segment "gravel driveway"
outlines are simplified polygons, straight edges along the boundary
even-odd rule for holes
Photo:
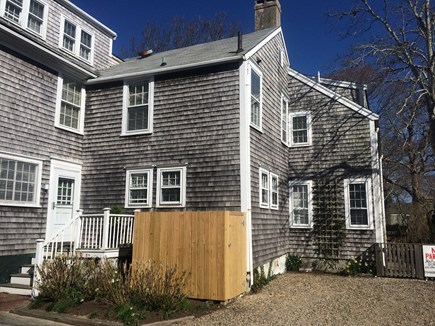
[[[184,325],[308,325],[435,325],[435,281],[428,281],[401,279],[361,277],[346,277],[328,274],[312,273],[287,273],[274,280],[258,294],[248,295],[238,299],[226,308],[209,315],[182,323]]]

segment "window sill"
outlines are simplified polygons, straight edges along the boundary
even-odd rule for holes
[[[263,133],[263,132],[262,128],[255,125],[251,123],[250,126],[252,128],[256,130],[261,133]]]
[[[288,145],[288,147],[292,148],[305,147],[309,147],[313,145],[311,143],[307,143],[305,144],[294,144]]]
[[[129,209],[149,209],[153,207],[151,205],[145,206],[146,205],[141,206],[137,205],[138,206],[130,206],[126,205],[128,206],[124,206],[124,208]]]
[[[0,202],[0,206],[16,207],[31,208],[42,208],[42,206],[41,205],[33,204],[18,203],[14,203]]]
[[[156,208],[184,208],[185,206],[186,205],[180,204],[157,204]]]
[[[314,227],[311,225],[291,225],[290,228],[293,229],[303,229],[310,230]]]
[[[139,131],[137,132],[127,132],[127,133],[125,132],[120,135],[121,137],[125,137],[139,135],[149,135],[153,133],[152,131]]]
[[[80,135],[84,136],[84,132],[81,130],[74,129],[72,128],[68,128],[68,127],[57,124],[58,125],[55,125],[56,128],[70,132]]]
[[[368,230],[373,230],[373,226],[355,226],[349,225],[348,224],[347,229],[352,230],[363,230],[361,231]]]

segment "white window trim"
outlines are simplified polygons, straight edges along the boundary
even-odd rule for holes
[[[0,200],[0,206],[9,206],[28,207],[41,208],[40,201],[41,191],[42,169],[42,161],[27,157],[26,156],[6,154],[0,151],[0,157],[4,158],[36,165],[35,189],[34,199],[33,202],[27,202],[29,203],[24,202],[10,201]]]
[[[20,16],[20,20],[18,23],[5,17],[4,17],[5,13],[6,5],[7,0],[0,0],[0,16],[6,18],[10,22],[19,26],[29,32],[46,40],[47,27],[48,21],[48,15],[49,7],[47,2],[40,0],[35,0],[43,5],[44,5],[44,11],[43,22],[41,28],[41,33],[38,33],[31,29],[27,26],[28,22],[28,18],[30,10],[30,0],[23,0],[23,4],[22,11]]]
[[[93,32],[82,26],[73,19],[69,19],[71,18],[61,15],[60,35],[59,42],[59,48],[64,51],[73,55],[82,61],[88,64],[93,65],[94,61],[95,45],[95,35]],[[65,20],[71,23],[71,24],[75,25],[76,29],[75,47],[74,51],[70,51],[70,50],[63,47],[63,41],[65,24]],[[91,36],[91,48],[90,59],[88,60],[80,56],[81,32],[82,30]]]
[[[259,206],[262,208],[269,208],[270,202],[270,178],[269,171],[266,170],[262,168],[260,168],[259,171]],[[267,177],[268,187],[267,186],[268,195],[267,197],[269,202],[265,203],[261,200],[263,199],[262,194],[263,187],[262,186],[262,176],[264,173]]]
[[[259,131],[262,132],[263,120],[263,75],[261,71],[253,62],[249,62],[248,77],[247,79],[249,84],[249,103],[248,101],[250,115],[249,113],[250,125],[250,126]],[[260,124],[258,127],[257,125],[252,123],[251,114],[251,98],[252,94],[251,87],[251,71],[254,70],[256,74],[260,77],[260,105],[259,120]]]
[[[302,147],[311,146],[312,144],[312,124],[311,113],[307,111],[302,111],[304,112],[298,112],[290,113],[288,122],[289,128],[289,146],[292,147]],[[305,143],[294,143],[293,130],[293,118],[295,117],[299,117],[301,116],[306,116],[307,120],[307,142]]]
[[[289,142],[290,136],[289,132],[290,130],[289,124],[290,120],[289,109],[289,101],[287,97],[282,94],[281,97],[281,127],[280,125],[281,133],[281,142],[287,146],[289,146]],[[283,134],[284,130],[283,129],[282,124],[284,116],[287,119],[287,123],[286,130],[285,130],[287,134],[286,141],[283,141]],[[286,107],[283,118],[283,102],[287,103],[286,104]]]
[[[270,208],[274,210],[278,210],[279,206],[279,176],[271,172],[270,175],[269,179],[270,187]],[[276,178],[277,184],[276,195],[277,193],[277,204],[275,205],[272,200],[273,196],[272,181],[273,178]]]
[[[310,181],[293,181],[289,183],[289,211],[290,227],[293,228],[305,229],[309,229],[313,228],[313,190],[312,192],[313,187],[313,183],[310,179]],[[294,222],[294,218],[293,209],[294,211],[293,202],[293,186],[297,185],[308,185],[308,224],[297,224]]]
[[[285,54],[283,50],[281,49],[279,49],[279,58],[280,66],[283,67],[284,67],[285,63]]]
[[[186,167],[170,167],[166,168],[157,168],[157,182],[156,207],[160,208],[165,207],[185,207],[186,203]],[[163,202],[161,199],[161,179],[162,172],[166,172],[169,171],[180,171],[180,202]]]
[[[133,170],[127,170],[126,173],[126,179],[125,200],[125,208],[151,208],[152,206],[153,183],[153,169],[137,169]],[[142,203],[134,204],[130,204],[130,178],[131,174],[137,174],[140,173],[146,173],[148,174],[147,181],[147,204]]]
[[[367,178],[352,178],[344,180],[344,191],[345,209],[346,225],[347,229],[364,230],[373,230],[374,225],[373,224],[373,208],[372,201],[373,203],[372,189],[372,185],[371,180],[368,176]],[[368,225],[351,225],[350,206],[350,202],[349,185],[355,183],[364,183],[366,188],[366,196],[368,220]]]
[[[62,93],[64,76],[60,75],[58,76],[57,93],[56,103],[55,120],[55,127],[69,131],[78,134],[83,135],[84,131],[84,123],[85,109],[86,95],[86,91],[84,85],[82,85],[81,94],[80,116],[79,119],[79,128],[77,129],[73,128],[60,124],[59,120],[60,120],[61,105],[62,99]]]
[[[138,82],[139,80],[131,81],[124,81],[123,90],[123,100],[122,123],[122,129],[121,136],[126,136],[144,134],[153,134],[153,127],[154,105],[154,78],[150,77],[145,80],[141,80],[139,81],[148,81],[149,86],[148,97],[148,122],[149,124],[148,129],[129,131],[127,130],[128,118],[129,93],[129,84],[133,82]]]

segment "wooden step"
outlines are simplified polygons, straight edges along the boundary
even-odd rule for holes
[[[0,292],[5,292],[5,293],[22,295],[31,296],[32,288],[33,287],[21,284],[15,284],[10,283],[6,284],[0,284]]]
[[[13,284],[18,284],[27,286],[31,286],[32,284],[33,276],[28,274],[28,273],[25,274],[19,273],[15,274],[10,274],[10,283]]]

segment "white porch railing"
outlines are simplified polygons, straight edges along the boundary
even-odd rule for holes
[[[77,216],[73,219],[54,235],[45,240],[41,239],[37,240],[35,264],[40,267],[44,260],[54,259],[58,255],[64,254],[69,255],[75,254],[77,250],[84,252],[89,257],[104,257],[108,251],[111,251],[111,257],[113,257],[113,251],[116,251],[120,246],[124,246],[132,244],[134,215],[110,214],[110,208],[105,208],[102,214],[92,214],[82,215],[83,211],[79,210]],[[32,295],[36,297],[37,293],[36,286],[39,280],[36,266],[35,269]],[[65,240],[67,234],[69,239]]]

